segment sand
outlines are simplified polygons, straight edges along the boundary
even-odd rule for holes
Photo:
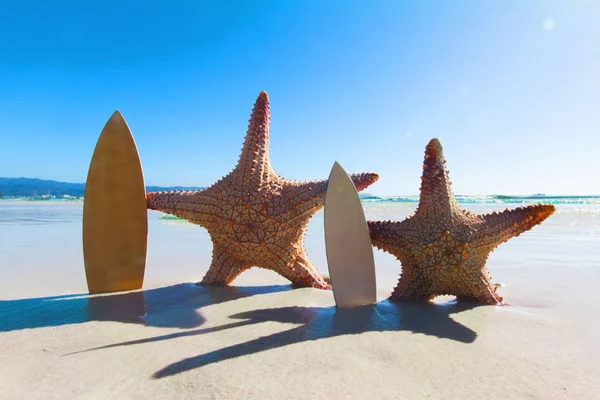
[[[332,292],[313,289],[293,289],[274,272],[254,269],[243,274],[231,288],[205,288],[193,284],[201,278],[210,260],[210,241],[205,231],[192,225],[164,222],[158,213],[151,213],[148,267],[144,291],[87,297],[81,253],[80,205],[9,205],[0,202],[0,273],[0,399],[139,399],[255,399],[313,398],[320,399],[589,399],[600,398],[600,323],[597,292],[600,287],[600,220],[597,214],[558,213],[541,226],[499,247],[487,263],[496,281],[506,284],[501,290],[510,307],[477,306],[441,298],[431,305],[389,303],[386,299],[398,278],[400,267],[393,257],[376,250],[379,303],[372,306],[341,310],[334,307]],[[326,271],[321,214],[311,222],[307,243],[308,253],[321,270]],[[367,209],[367,217],[408,214],[411,209]],[[14,219],[28,211],[31,220]]]

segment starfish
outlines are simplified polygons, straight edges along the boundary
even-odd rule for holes
[[[403,221],[368,221],[372,243],[376,247],[392,254],[402,263],[402,274],[391,296],[391,300],[414,301],[431,301],[435,296],[447,294],[485,304],[496,305],[504,304],[503,299],[497,292],[485,264],[490,253],[500,244],[540,223],[556,211],[553,205],[534,205],[483,215],[474,215],[460,208],[453,194],[442,146],[438,139],[432,139],[426,147],[419,205],[415,214]]]
[[[205,285],[227,285],[244,271],[254,266],[275,271],[292,282],[296,286],[301,286],[328,289],[329,284],[310,262],[303,243],[310,218],[323,206],[327,184],[327,180],[300,182],[287,180],[277,174],[271,166],[269,155],[270,106],[267,93],[263,91],[259,95],[252,112],[247,133],[238,164],[229,174],[204,190],[176,192],[153,192],[147,194],[147,207],[177,216],[208,229],[213,245],[212,262],[201,283]],[[379,175],[372,173],[350,175],[359,192],[377,180]]]

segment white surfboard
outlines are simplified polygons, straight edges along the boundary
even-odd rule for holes
[[[140,289],[143,283],[146,261],[148,235],[146,197],[142,168],[135,142],[128,126],[120,112],[116,111],[105,126],[98,141],[91,161],[86,184],[83,213],[83,251],[88,289],[91,294]]]
[[[327,259],[334,298],[338,307],[350,307],[371,304],[377,302],[375,267],[372,246],[368,227],[358,193],[351,179],[341,166],[335,161],[328,182],[324,208],[324,224]]]

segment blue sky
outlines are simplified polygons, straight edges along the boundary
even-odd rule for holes
[[[288,179],[302,180],[326,178],[336,159],[349,172],[379,172],[381,179],[367,191],[383,195],[418,194],[424,147],[431,138],[438,137],[444,146],[455,194],[600,194],[600,2],[591,0],[425,1],[116,1],[35,1],[0,2],[0,176],[20,176],[76,182],[85,182],[89,161],[102,128],[116,108],[127,118],[138,146],[147,185],[208,185],[230,171],[237,161],[253,104],[261,89],[268,91],[271,102],[271,160],[276,171]]]

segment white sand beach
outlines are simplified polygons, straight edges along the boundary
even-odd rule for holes
[[[330,291],[291,288],[287,281],[270,271],[253,269],[245,273],[231,287],[207,288],[193,284],[201,279],[211,260],[211,241],[205,230],[191,224],[160,219],[161,213],[150,212],[147,271],[143,291],[91,297],[87,296],[81,245],[81,203],[60,203],[0,201],[0,399],[275,399],[589,399],[600,398],[600,315],[600,205],[557,205],[557,212],[542,224],[500,246],[489,258],[488,266],[509,307],[477,306],[438,299],[434,306],[386,301],[399,276],[400,265],[391,255],[375,250],[379,301],[378,305],[337,311]],[[305,245],[312,260],[322,272],[327,272],[323,234],[322,211],[312,219]],[[402,219],[413,211],[414,204],[365,203],[367,219]],[[467,207],[478,213],[503,208],[507,205],[477,204]]]

